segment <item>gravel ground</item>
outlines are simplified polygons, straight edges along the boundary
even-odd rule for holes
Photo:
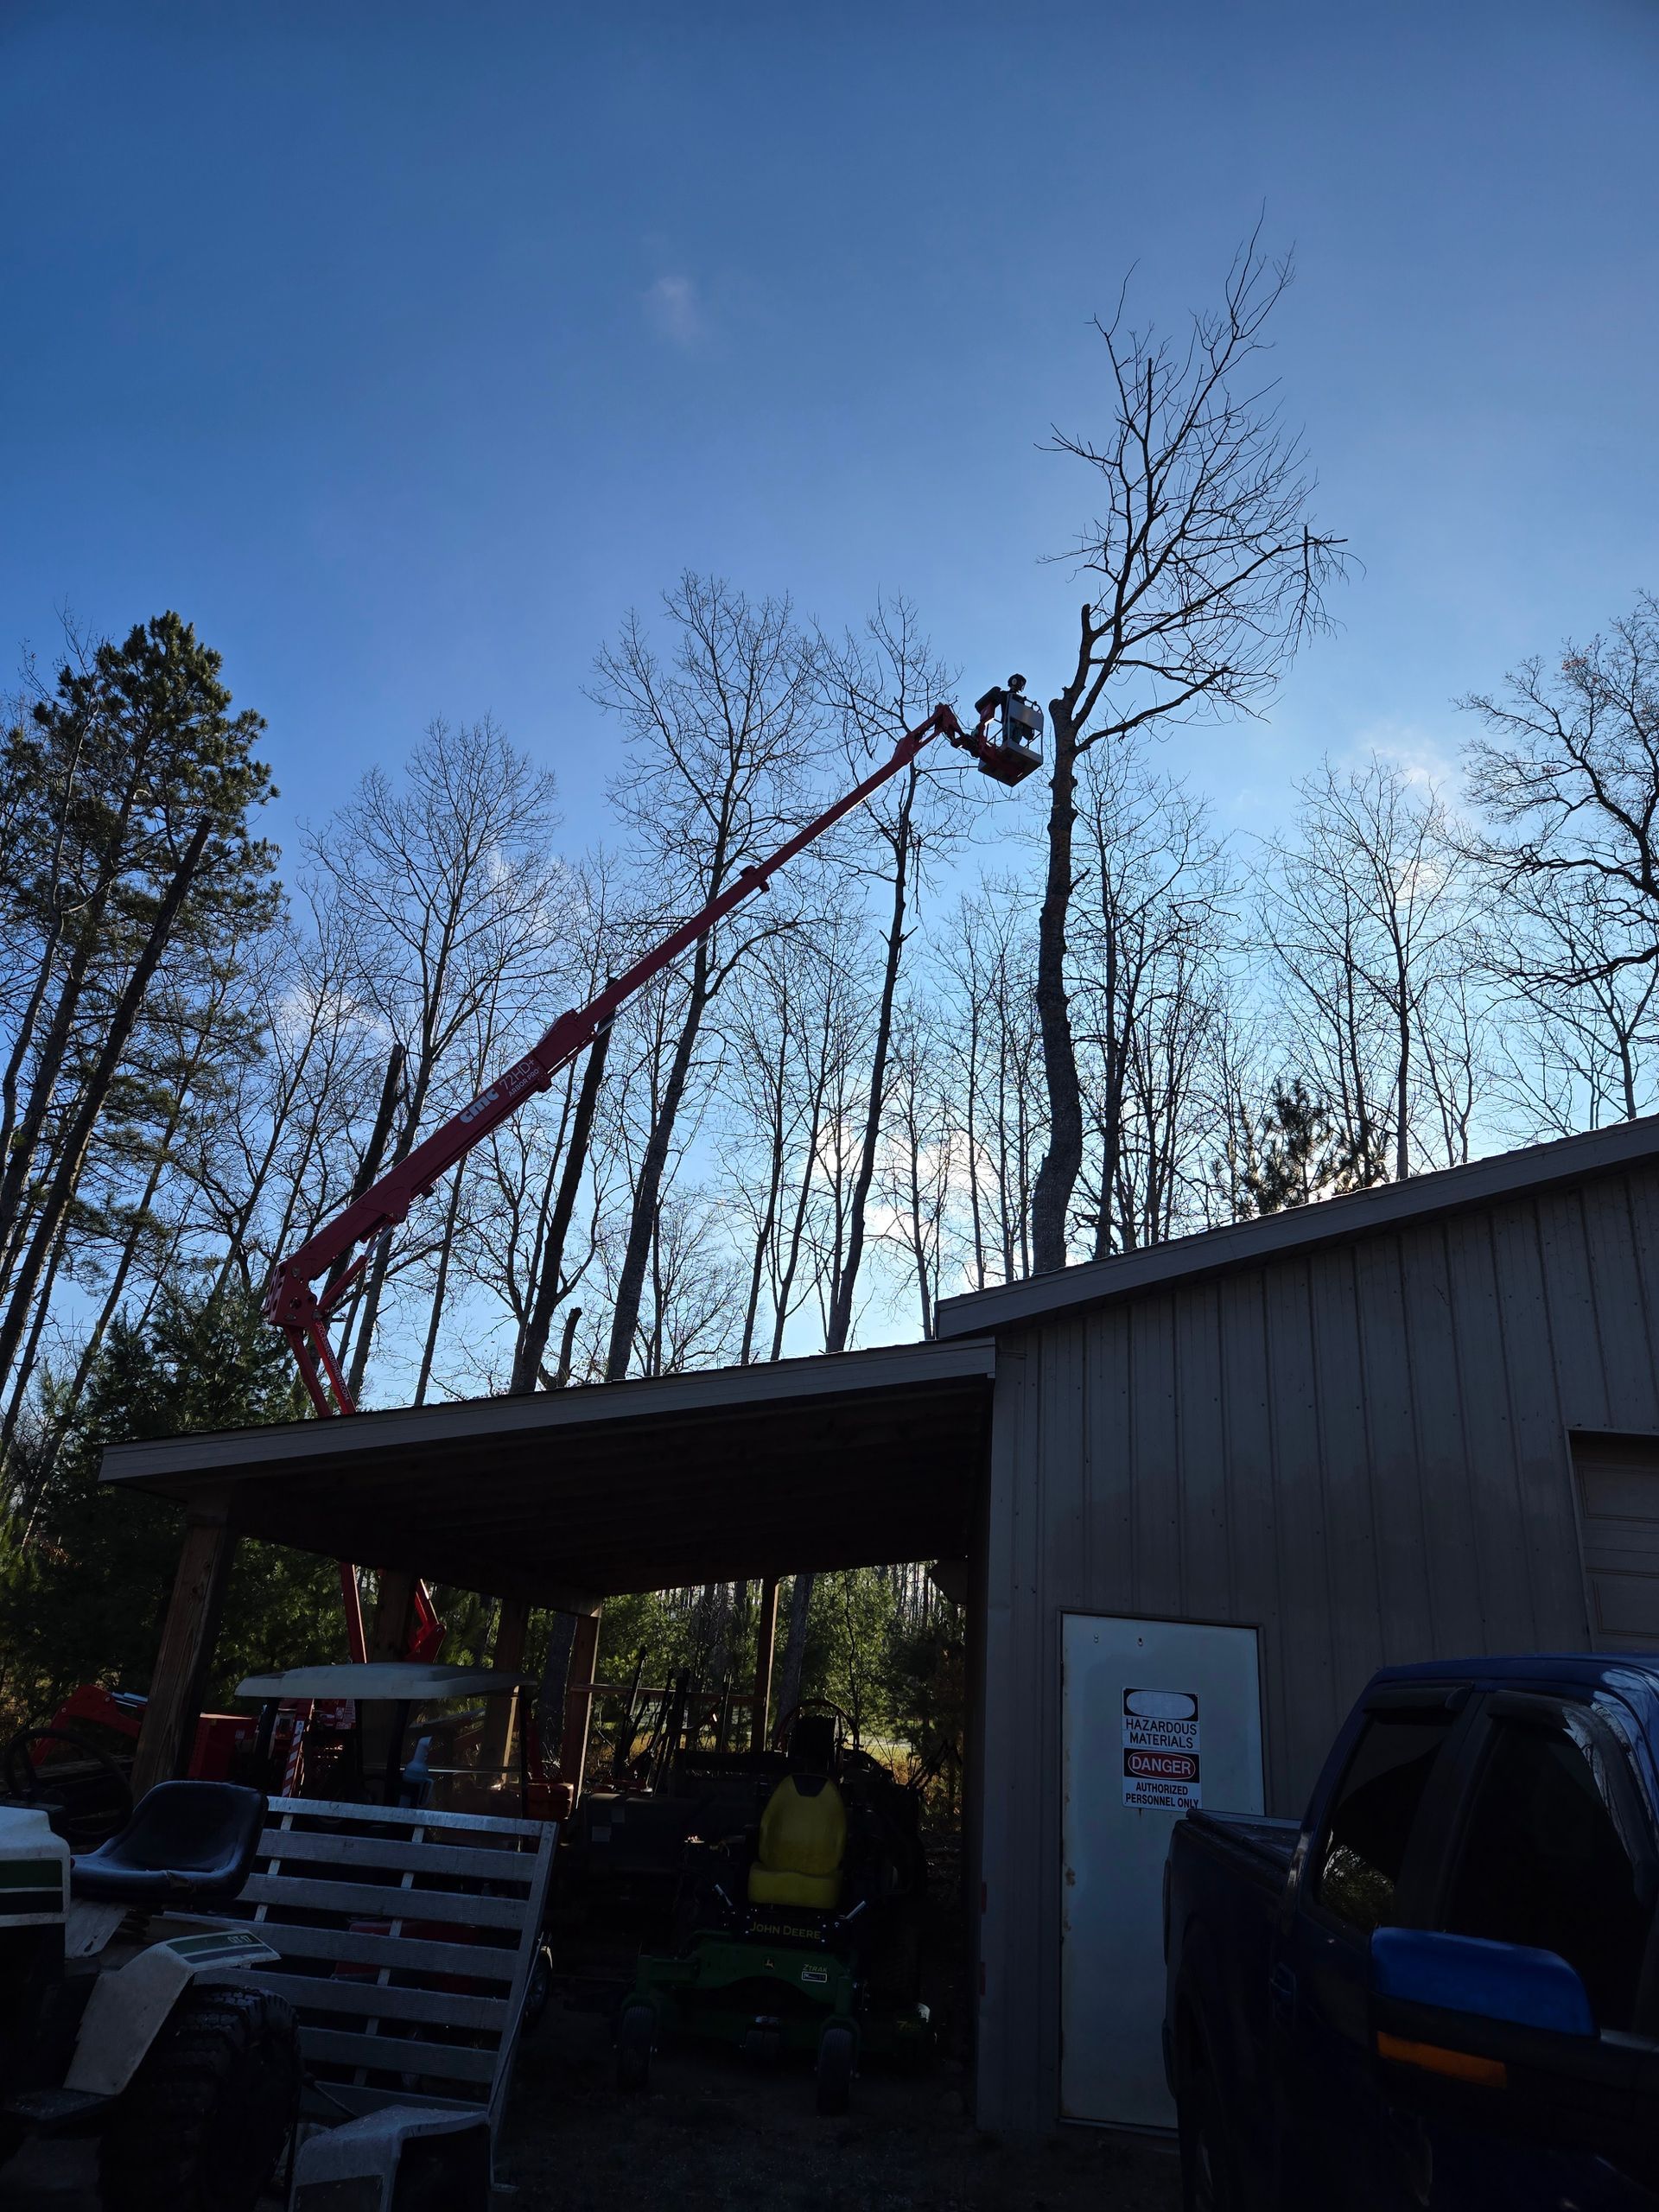
[[[843,2120],[821,2120],[814,2111],[812,2075],[804,2060],[757,2072],[733,2052],[689,2045],[658,2055],[648,2092],[623,2099],[613,2088],[608,2025],[601,2017],[554,2009],[521,2056],[503,2145],[502,2175],[516,2191],[501,2202],[536,2212],[715,2212],[763,2205],[779,2212],[1178,2212],[1179,2195],[1174,2151],[1162,2142],[1075,2129],[1039,2147],[1014,2147],[977,2134],[965,2116],[966,2075],[947,2060],[920,2079],[870,2069],[855,2083],[852,2111]]]
[[[815,2113],[812,2072],[804,2058],[759,2071],[725,2049],[688,2044],[658,2054],[648,2091],[624,2098],[614,2088],[608,2018],[598,2012],[567,2010],[557,1999],[540,2028],[522,2050],[499,2152],[498,2212],[720,2212],[728,2208],[798,2212],[1178,2212],[1179,2193],[1174,2151],[1164,2142],[1073,2128],[1038,2146],[1003,2144],[976,2133],[967,2118],[968,2075],[948,2056],[919,2078],[872,2067],[855,2082],[849,2115],[828,2120]],[[35,2143],[0,2174],[3,2212],[97,2212],[92,2145]]]

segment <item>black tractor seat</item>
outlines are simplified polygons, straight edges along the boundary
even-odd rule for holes
[[[223,1782],[177,1781],[156,1784],[143,1796],[123,1829],[97,1850],[72,1860],[72,1894],[79,1899],[133,1904],[226,1902],[238,1894],[251,1868],[266,1820],[266,1797],[260,1791]]]

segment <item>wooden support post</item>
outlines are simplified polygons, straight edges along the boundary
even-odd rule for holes
[[[385,1569],[379,1573],[377,1600],[369,1643],[369,1657],[372,1662],[385,1662],[401,1660],[407,1647],[410,1618],[416,1576],[405,1570]]]
[[[522,1708],[524,1701],[522,1694],[513,1699],[494,1696],[488,1700],[480,1751],[480,1767],[486,1772],[506,1769],[512,1747],[512,1724],[516,1714],[521,1727],[526,1716]],[[503,1598],[499,1602],[491,1662],[493,1670],[512,1674],[521,1672],[531,1610],[526,1601]]]
[[[757,1626],[756,1667],[751,1725],[750,1747],[753,1751],[763,1749],[766,1745],[779,1598],[779,1580],[774,1574],[763,1580]]]
[[[565,1704],[564,1726],[559,1761],[561,1778],[573,1786],[573,1802],[580,1798],[583,1783],[591,1715],[592,1688],[595,1675],[601,1618],[597,1611],[576,1617]]]
[[[378,1574],[375,1605],[367,1640],[367,1657],[370,1662],[393,1662],[403,1660],[407,1646],[416,1576],[405,1570],[381,1569]],[[411,1745],[393,1745],[397,1707],[388,1702],[367,1700],[359,1707],[359,1748],[365,1777],[372,1777],[375,1789],[380,1790],[395,1749],[406,1754]]]
[[[157,1783],[180,1777],[188,1763],[200,1717],[205,1679],[216,1641],[236,1539],[222,1514],[196,1510],[188,1522],[145,1709],[130,1782],[136,1801]]]

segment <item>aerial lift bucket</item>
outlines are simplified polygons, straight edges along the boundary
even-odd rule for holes
[[[994,688],[975,703],[978,724],[967,741],[967,747],[975,756],[980,772],[1007,787],[1014,787],[1042,766],[1043,716],[1041,708],[1023,696],[1026,677],[1017,674],[1011,677],[1006,688]]]

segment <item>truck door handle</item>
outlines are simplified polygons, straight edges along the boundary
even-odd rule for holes
[[[1270,2005],[1274,2018],[1282,2024],[1288,2023],[1294,2012],[1297,1993],[1297,1976],[1285,1965],[1281,1963],[1274,1967],[1269,1975]]]

